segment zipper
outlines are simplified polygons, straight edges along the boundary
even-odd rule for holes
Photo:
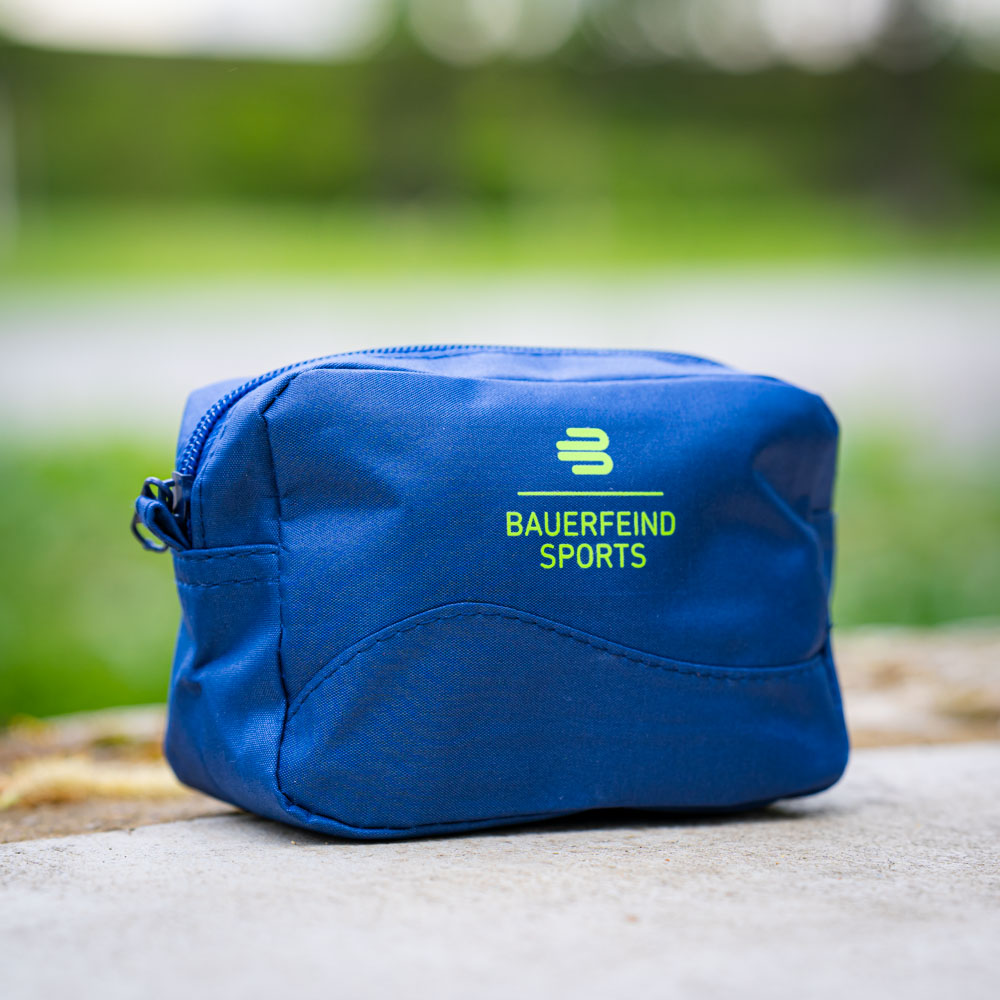
[[[182,516],[175,480],[161,480],[155,477],[148,477],[144,482],[141,492],[135,503],[135,510],[131,524],[131,533],[147,551],[164,552],[168,549],[185,550],[191,547],[186,530],[187,518]],[[145,527],[147,534],[141,532],[139,527]]]
[[[284,366],[255,377],[243,383],[216,401],[202,417],[192,432],[181,455],[175,476],[192,479],[197,470],[205,444],[219,419],[236,403],[250,392],[264,384],[286,373],[334,359],[359,355],[374,355],[428,353],[443,351],[477,349],[477,345],[413,345],[397,348],[376,348],[326,355]]]
[[[132,533],[147,550],[161,552],[167,549],[186,549],[192,547],[187,532],[191,490],[208,439],[219,420],[238,402],[249,393],[277,377],[339,358],[379,355],[406,355],[457,351],[501,351],[512,354],[567,353],[600,354],[641,353],[664,354],[668,352],[624,352],[614,349],[548,349],[528,346],[454,344],[450,345],[413,345],[398,347],[373,348],[325,355],[277,368],[248,380],[218,399],[202,416],[188,438],[172,478],[165,481],[152,477],[146,479],[136,505],[131,527]],[[141,525],[161,543],[153,542],[139,531]]]
[[[285,374],[336,359],[361,355],[398,355],[447,351],[481,350],[496,348],[465,344],[461,345],[414,345],[391,348],[373,348],[325,355],[277,368],[250,379],[228,392],[214,403],[202,416],[188,438],[172,478],[168,480],[148,477],[136,502],[131,527],[132,533],[144,548],[150,551],[163,552],[169,549],[183,550],[192,547],[187,532],[191,489],[208,439],[219,420],[244,396],[270,381]],[[534,348],[503,347],[514,354],[539,350]],[[156,541],[141,532],[143,526]]]

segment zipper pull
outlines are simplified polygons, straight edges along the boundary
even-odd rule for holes
[[[175,478],[165,481],[151,476],[144,481],[141,492],[135,503],[135,510],[130,530],[145,550],[163,553],[166,549],[185,550],[191,547],[186,531],[190,485],[190,478],[175,474]],[[160,544],[145,535],[139,529],[143,526]]]

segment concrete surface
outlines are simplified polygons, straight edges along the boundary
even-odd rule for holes
[[[443,998],[628,997],[907,998],[996,998],[1000,957],[1000,743],[859,751],[844,782],[829,792],[739,818],[690,821],[607,815],[489,834],[389,844],[357,844],[327,840],[239,814],[135,829],[0,846],[0,990],[6,1000],[63,996],[112,998],[267,997],[426,997]]]

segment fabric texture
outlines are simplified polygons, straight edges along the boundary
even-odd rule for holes
[[[649,352],[429,346],[323,358],[242,384],[192,395],[178,444],[177,511],[147,495],[138,509],[142,522],[172,549],[183,614],[171,682],[166,752],[180,780],[252,811],[326,833],[372,839],[462,830],[608,807],[689,810],[736,809],[821,790],[836,781],[846,765],[847,738],[828,639],[837,425],[821,398],[784,383],[696,358]]]

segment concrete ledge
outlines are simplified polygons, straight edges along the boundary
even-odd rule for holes
[[[6,1000],[72,995],[97,998],[240,996],[497,998],[658,996],[790,998],[995,997],[1000,954],[1000,743],[859,751],[841,785],[812,799],[790,801],[741,818],[696,821],[610,814],[486,834],[381,845],[327,840],[240,814],[112,832],[0,846],[0,956]]]

